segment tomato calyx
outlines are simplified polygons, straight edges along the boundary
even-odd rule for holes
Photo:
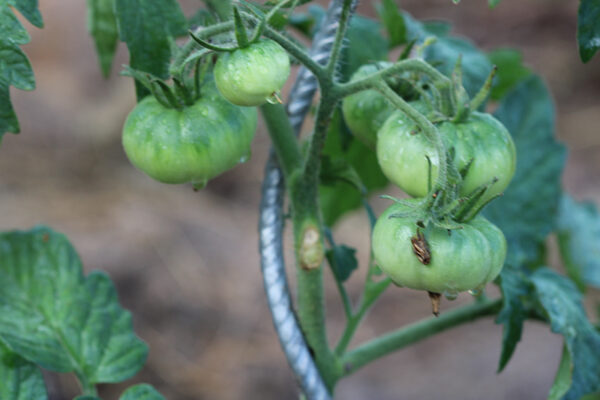
[[[134,69],[129,66],[125,65],[121,75],[131,77],[148,89],[158,102],[166,108],[181,110],[186,107],[192,106],[202,95],[201,91],[202,85],[208,75],[209,69],[213,62],[212,57],[198,58],[193,66],[193,73],[189,76],[180,75],[171,77],[172,85],[166,80],[144,71]]]
[[[405,218],[410,217],[415,219],[420,227],[425,227],[430,223],[440,228],[449,230],[462,229],[462,224],[470,221],[491,201],[502,194],[497,194],[487,199],[483,199],[487,191],[499,180],[495,177],[490,181],[479,186],[466,195],[461,197],[460,193],[463,182],[473,162],[473,159],[461,170],[457,169],[454,162],[455,153],[453,148],[446,152],[448,178],[445,187],[437,186],[431,187],[431,163],[428,157],[429,171],[429,194],[418,202],[402,200],[386,195],[380,197],[408,206],[409,211],[391,214],[389,218]],[[421,240],[418,236],[413,243],[426,244],[425,239]]]

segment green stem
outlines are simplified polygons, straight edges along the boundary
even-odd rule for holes
[[[97,389],[95,385],[89,382],[86,376],[82,374],[76,374],[82,390],[82,394],[85,396],[93,396],[97,397],[98,395]]]
[[[352,12],[352,4],[353,0],[345,0],[343,6],[335,38],[330,55],[330,57],[326,67],[327,72],[329,76],[333,76],[340,56],[343,42],[350,19]]]
[[[180,76],[184,67],[184,62],[192,52],[201,46],[194,41],[195,40],[189,39],[180,49],[173,62],[169,70],[170,75],[175,76]],[[232,31],[234,28],[234,21],[228,21],[207,27],[198,27],[194,33],[195,36],[201,39],[205,39],[215,35],[226,33]]]
[[[436,182],[433,186],[432,191],[447,187],[447,159],[445,146],[437,129],[427,118],[411,106],[397,94],[385,83],[380,81],[376,85],[376,89],[386,96],[389,101],[396,107],[402,111],[417,124],[425,136],[433,145],[436,151],[438,158],[438,174]]]
[[[302,165],[302,156],[296,138],[285,109],[283,105],[279,104],[273,104],[265,103],[260,109],[264,119],[281,167],[287,180],[295,169],[299,169]]]
[[[401,349],[435,334],[464,323],[495,314],[500,310],[502,303],[501,299],[487,300],[475,303],[455,309],[446,312],[439,317],[432,317],[404,327],[396,331],[380,337],[360,346],[348,353],[341,359],[344,366],[344,376],[350,375],[365,365],[394,351]]]
[[[295,43],[277,31],[267,26],[264,28],[264,35],[281,45],[289,53],[314,74],[320,82],[327,79],[327,74],[325,68],[312,59],[308,53]]]
[[[439,91],[442,98],[442,105],[445,107],[452,107],[452,84],[451,80],[426,62],[420,59],[408,59],[400,61],[389,67],[381,70],[363,79],[343,84],[337,84],[335,88],[336,95],[341,98],[361,91],[373,88],[382,81],[386,81],[403,72],[414,72],[422,74],[430,78],[435,88]],[[448,110],[447,110],[442,109],[445,115]]]

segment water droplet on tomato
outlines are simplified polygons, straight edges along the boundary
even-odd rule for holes
[[[453,301],[454,300],[458,297],[458,293],[454,291],[444,291],[443,294],[447,300]]]
[[[467,292],[473,296],[477,296],[481,293],[480,289],[479,289],[475,288],[477,289],[472,289]]]

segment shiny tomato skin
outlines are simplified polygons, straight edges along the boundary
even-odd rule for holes
[[[179,110],[164,107],[153,96],[147,96],[134,108],[128,116],[123,129],[122,143],[125,151],[132,164],[151,177],[163,183],[177,184],[190,182],[202,186],[210,179],[246,160],[250,154],[250,146],[256,130],[257,120],[257,109],[234,106],[221,97],[212,83],[203,85],[201,98],[192,105]]]
[[[224,97],[233,104],[244,106],[258,106],[273,98],[276,93],[281,90],[290,75],[290,61],[287,52],[277,43],[269,39],[262,39],[244,48],[240,48],[233,51],[220,54],[214,72],[216,86]]]
[[[447,149],[455,148],[455,165],[460,170],[473,160],[464,180],[460,195],[467,195],[479,186],[491,182],[495,177],[499,180],[484,194],[483,202],[504,191],[513,177],[516,167],[516,149],[510,134],[499,121],[487,113],[473,112],[465,122],[442,121],[436,125]],[[428,190],[428,162],[426,156],[432,161],[432,182],[437,178],[438,164],[437,154],[431,143],[408,116],[400,111],[395,111],[385,122],[378,134],[377,155],[379,163],[385,175],[412,197],[424,197]]]

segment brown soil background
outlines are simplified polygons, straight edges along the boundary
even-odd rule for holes
[[[37,89],[33,92],[11,91],[22,128],[20,136],[6,135],[0,149],[0,230],[25,229],[42,222],[68,235],[82,257],[86,271],[103,268],[114,279],[123,305],[133,312],[136,331],[151,347],[148,363],[139,375],[125,384],[100,387],[104,399],[116,399],[125,386],[140,381],[152,383],[169,399],[297,399],[297,389],[273,329],[262,286],[257,249],[257,213],[260,183],[269,142],[263,128],[257,133],[251,161],[210,182],[206,189],[196,194],[187,186],[168,186],[151,181],[128,164],[120,144],[120,129],[135,100],[132,80],[117,76],[121,64],[128,62],[126,50],[121,46],[109,81],[101,78],[93,46],[85,27],[85,2],[78,0],[40,1],[46,28],[39,30],[29,26],[33,43],[24,46],[35,70]],[[484,50],[507,46],[522,50],[526,63],[546,79],[557,101],[558,137],[571,149],[563,179],[565,188],[579,199],[590,199],[600,204],[600,55],[587,65],[580,63],[575,42],[577,2],[552,0],[503,0],[495,10],[488,10],[485,0],[464,0],[457,6],[449,0],[403,0],[402,6],[418,18],[450,20],[455,32],[469,37]],[[544,325],[528,322],[515,355],[503,373],[496,375],[502,329],[490,318],[443,333],[375,362],[339,384],[335,398],[352,400],[367,399],[546,399],[560,358],[561,339]],[[429,315],[429,304],[423,293],[390,289],[371,311],[353,344]],[[357,247],[362,265],[349,284],[350,295],[357,297],[364,274],[368,242],[365,215],[356,212],[336,228],[337,240]],[[343,328],[344,319],[330,275],[326,272],[330,337],[335,340]],[[47,373],[51,400],[72,398],[78,391],[72,376]],[[456,302],[442,304],[447,309],[471,300],[462,294]],[[373,15],[372,3],[362,0],[361,11]],[[198,2],[187,0],[185,8],[192,11]],[[374,199],[375,208],[380,211],[384,203]],[[285,244],[289,255],[291,247],[289,237]]]

